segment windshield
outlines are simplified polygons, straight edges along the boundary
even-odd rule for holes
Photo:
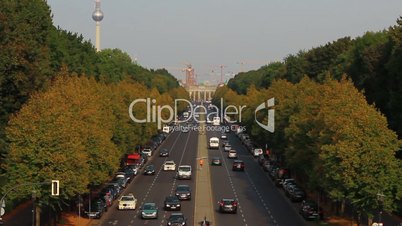
[[[145,204],[143,208],[145,210],[155,210],[155,205],[151,204]]]
[[[179,167],[179,171],[182,171],[187,172],[191,171],[191,167],[185,166],[187,167]]]

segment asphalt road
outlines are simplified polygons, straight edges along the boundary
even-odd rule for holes
[[[113,206],[109,209],[107,213],[102,216],[101,220],[93,221],[92,225],[103,225],[101,226],[118,225],[126,226],[135,225],[166,225],[166,221],[170,215],[171,211],[165,211],[163,208],[165,197],[174,194],[175,189],[178,184],[188,184],[192,189],[192,195],[196,194],[194,189],[195,183],[195,176],[196,170],[193,170],[193,175],[191,180],[176,180],[176,172],[170,171],[166,172],[162,170],[162,166],[165,160],[174,160],[177,166],[185,164],[192,165],[193,169],[196,169],[197,139],[198,132],[190,131],[186,133],[173,132],[158,149],[167,148],[170,152],[169,157],[160,157],[157,150],[147,164],[154,164],[157,170],[155,175],[138,175],[125,190],[122,194],[133,193],[137,200],[137,210],[117,210],[117,201],[114,202]],[[146,202],[153,202],[157,204],[159,208],[159,214],[158,219],[149,219],[145,220],[141,219],[139,207]],[[191,200],[182,201],[182,206],[181,211],[187,219],[187,222],[193,222],[194,206],[194,196]]]
[[[237,137],[232,133],[228,133],[228,139],[232,146],[238,153],[238,159],[244,160],[245,166],[245,171],[232,171],[232,164],[233,160],[227,158],[227,152],[224,152],[222,147],[218,150],[209,150],[209,158],[216,156],[221,157],[224,163],[222,166],[217,166],[211,167],[211,177],[213,192],[213,197],[216,208],[216,212],[215,217],[216,221],[215,226],[233,225],[246,226],[264,225],[297,226],[307,225],[289,201],[275,186],[266,173],[262,169],[254,158],[245,148]],[[238,200],[239,205],[237,214],[223,214],[218,212],[217,203],[221,198],[234,198]],[[221,132],[207,132],[207,138],[215,136],[220,138]]]

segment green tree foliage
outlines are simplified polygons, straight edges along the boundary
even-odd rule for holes
[[[83,36],[76,33],[69,32],[61,29],[53,27],[50,32],[48,45],[50,50],[50,57],[52,69],[55,72],[61,71],[63,67],[67,67],[68,71],[71,73],[90,75],[96,75],[98,70],[97,67],[99,61],[98,56],[95,49],[92,44],[88,41],[84,40]]]
[[[28,98],[33,91],[43,88],[49,79],[50,74],[49,50],[47,44],[48,34],[52,26],[49,8],[45,2],[41,0],[24,0],[18,1],[8,0],[0,1],[0,47],[1,51],[0,58],[0,144],[0,150],[4,151],[6,149],[4,141],[4,129],[10,113],[17,111]]]

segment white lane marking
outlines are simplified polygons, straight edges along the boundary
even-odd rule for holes
[[[232,189],[234,196],[238,203],[238,208],[241,214],[242,219],[244,224],[247,226],[245,214],[244,216],[242,209],[240,202],[239,198],[238,200],[237,192],[235,188],[234,184],[232,180],[232,178],[229,172],[227,164],[225,164],[227,163],[223,164],[227,174],[229,181],[229,183]],[[225,159],[223,155],[222,151],[220,151],[221,158],[222,158],[223,162],[227,162],[223,160],[224,159]]]
[[[179,163],[177,166],[177,167],[181,165],[184,155],[187,149],[188,142],[191,135],[192,131],[189,131],[185,144],[184,149],[180,158]],[[170,196],[174,195],[173,194],[174,189],[177,181],[177,176],[175,176],[173,180],[172,186],[170,192]],[[161,221],[161,224],[159,225],[163,225],[164,220],[167,218],[166,213],[165,213]]]

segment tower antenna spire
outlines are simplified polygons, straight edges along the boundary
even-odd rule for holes
[[[104,15],[100,8],[100,0],[96,0],[95,3],[95,10],[92,15],[92,19],[96,22],[96,30],[95,41],[95,45],[96,51],[100,51],[100,20],[101,22],[104,16]]]

